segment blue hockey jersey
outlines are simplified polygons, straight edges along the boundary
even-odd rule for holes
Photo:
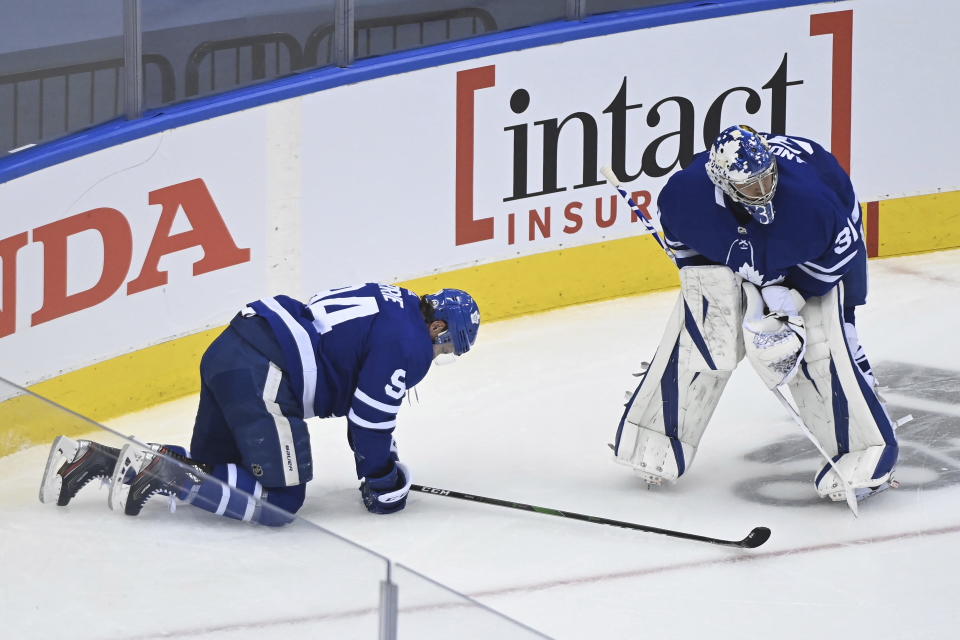
[[[866,256],[860,207],[848,176],[832,154],[810,139],[766,134],[768,141],[777,160],[779,177],[773,201],[775,216],[771,224],[761,224],[711,182],[705,168],[708,152],[697,154],[690,165],[672,176],[658,197],[659,216],[667,245],[672,249],[678,267],[723,263],[754,285],[781,284],[796,289],[805,297],[824,295],[840,281],[844,282],[845,308],[864,304],[867,291]]]
[[[366,283],[317,293],[306,304],[285,296],[264,299],[248,304],[250,311],[266,319],[283,355],[277,363],[290,378],[295,391],[302,400],[303,418],[345,416],[348,420],[348,439],[355,454],[358,477],[377,477],[389,472],[397,456],[392,436],[401,402],[407,392],[425,377],[433,358],[432,342],[416,293],[394,285]],[[263,352],[269,354],[276,345],[264,345]]]

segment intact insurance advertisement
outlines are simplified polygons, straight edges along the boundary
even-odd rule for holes
[[[343,253],[342,239],[350,238],[349,275],[359,279],[371,272],[402,279],[466,266],[640,234],[642,228],[598,172],[601,165],[610,164],[644,209],[651,210],[668,175],[702,149],[726,125],[745,122],[761,130],[796,133],[822,141],[850,161],[851,32],[856,18],[851,11],[813,11],[808,7],[682,24],[537,48],[402,75],[305,97],[305,113],[335,114],[339,121],[363,126],[331,126],[331,120],[307,116],[304,126],[304,167],[325,178],[304,186],[305,202],[322,202],[325,213],[305,221],[313,250],[303,257],[305,266],[321,269],[331,254]]]
[[[262,117],[250,111],[122,144],[0,185],[0,258],[2,278],[0,301],[0,375],[25,385],[188,333],[225,323],[241,305],[260,294],[264,271],[254,263],[262,260],[265,234],[263,209],[264,141]]]

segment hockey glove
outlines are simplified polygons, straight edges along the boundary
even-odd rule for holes
[[[364,505],[371,513],[382,514],[394,513],[403,509],[412,483],[412,477],[408,468],[404,463],[396,462],[390,472],[378,478],[362,478],[360,488]]]
[[[748,282],[743,282],[742,286],[746,301],[743,324],[743,336],[746,355],[761,379],[769,389],[773,389],[790,381],[798,370],[805,352],[806,344],[806,332],[801,315],[783,316],[773,312],[763,314],[764,302],[756,287]]]
[[[780,285],[769,285],[761,288],[761,295],[768,312],[776,315],[789,317],[794,316],[798,316],[806,301],[800,293],[794,289]]]

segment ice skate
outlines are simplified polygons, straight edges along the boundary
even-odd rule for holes
[[[115,467],[120,450],[88,440],[74,440],[66,436],[58,436],[51,446],[41,484],[39,498],[42,503],[50,503],[56,501],[57,506],[66,506],[82,487],[98,477],[108,482]]]
[[[137,445],[127,444],[121,451],[114,471],[109,500],[110,508],[134,516],[139,514],[147,500],[157,494],[182,499],[189,494],[190,489],[200,483],[200,474],[202,470],[185,457],[163,446],[147,449]],[[128,485],[119,480],[129,475],[134,476]],[[183,463],[179,465],[164,456],[168,456]]]

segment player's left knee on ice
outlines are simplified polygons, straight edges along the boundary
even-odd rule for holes
[[[261,502],[259,510],[254,520],[262,525],[274,527],[287,525],[296,519],[295,513],[300,509],[305,499],[305,485],[298,485],[288,487],[265,490],[266,496]]]

